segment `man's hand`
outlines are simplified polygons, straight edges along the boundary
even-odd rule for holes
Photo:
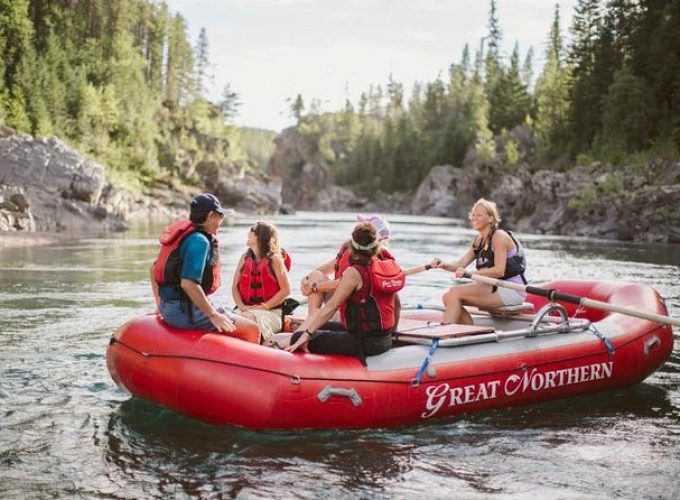
[[[229,317],[225,314],[216,311],[209,316],[209,319],[213,325],[217,328],[218,331],[223,332],[229,333],[234,331],[236,327]]]

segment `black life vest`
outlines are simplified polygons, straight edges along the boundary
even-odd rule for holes
[[[345,242],[340,247],[336,255],[335,268],[334,267],[335,274],[334,279],[340,279],[344,271],[350,266],[349,260],[352,253],[349,247],[349,242]],[[394,256],[385,248],[381,247],[377,257],[381,260],[394,260]]]
[[[514,256],[507,258],[505,272],[501,279],[506,280],[515,276],[520,276],[524,283],[527,284],[524,274],[526,267],[526,260],[523,246],[518,239],[515,238],[511,231],[507,231],[507,233],[515,244],[516,252]],[[492,243],[492,239],[495,233],[494,229],[484,241],[480,242],[479,246],[475,246],[473,241],[473,248],[475,259],[476,269],[481,269],[494,267],[494,252]]]
[[[173,223],[164,228],[159,238],[161,248],[154,264],[153,275],[156,282],[161,286],[180,289],[182,261],[179,248],[182,242],[192,233],[199,232],[207,237],[210,242],[211,250],[210,258],[204,270],[201,282],[201,287],[207,296],[213,293],[220,287],[221,273],[221,266],[218,240],[215,236],[205,231],[188,220],[181,220]]]
[[[396,323],[394,315],[395,311],[395,294],[405,286],[405,275],[395,260],[391,259],[382,260],[378,258],[351,257],[348,262],[361,274],[362,284],[361,290],[355,291],[339,309],[342,324],[350,333],[369,334],[385,334],[390,333],[394,330]]]
[[[265,257],[256,262],[255,256],[251,248],[244,255],[244,261],[241,270],[238,284],[239,292],[243,301],[247,305],[255,305],[269,300],[281,290],[273,268],[272,259],[268,257]],[[281,253],[287,270],[291,269],[291,259],[288,253],[281,249]]]

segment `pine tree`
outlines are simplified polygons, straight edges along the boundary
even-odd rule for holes
[[[600,141],[600,147],[604,149],[603,153],[610,155],[615,153],[617,159],[621,160],[624,153],[641,150],[650,146],[649,139],[651,134],[649,117],[650,109],[650,95],[646,84],[644,80],[632,74],[629,68],[625,67],[616,72],[603,103],[603,129]]]
[[[210,73],[210,65],[208,51],[209,46],[206,29],[202,27],[199,33],[197,44],[194,51],[195,55],[195,68],[196,74],[195,78],[197,91],[201,95],[206,95],[208,90],[208,86],[213,77]]]
[[[533,56],[534,52],[533,47],[530,47],[525,57],[522,67],[521,75],[522,81],[527,89],[528,90],[532,88],[533,80]]]
[[[567,131],[569,108],[569,79],[567,70],[562,60],[562,50],[563,44],[560,24],[559,5],[556,5],[554,19],[548,39],[548,46],[546,52],[546,62],[536,84],[535,97],[537,107],[534,128],[536,139],[537,158],[543,159],[556,157],[564,151],[567,146]]]
[[[602,20],[599,0],[578,0],[575,10],[571,30],[573,41],[569,51],[569,59],[572,70],[573,84],[570,90],[570,129],[572,140],[572,151],[577,152],[587,150],[590,146],[599,125],[599,117],[601,113],[601,98],[594,81],[594,76],[598,46],[600,41]]]
[[[219,106],[221,110],[225,121],[229,122],[238,115],[238,109],[242,103],[240,102],[238,93],[233,90],[230,84],[226,84],[223,90],[222,97]],[[301,106],[300,113],[305,106]]]
[[[290,109],[291,116],[295,118],[298,124],[299,124],[302,118],[305,107],[303,99],[301,94],[297,94],[296,98],[291,102]]]

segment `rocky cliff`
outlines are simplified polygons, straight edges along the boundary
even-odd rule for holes
[[[246,175],[235,166],[201,165],[200,177],[204,186],[185,187],[170,179],[157,181],[154,186],[146,187],[142,193],[133,193],[109,182],[103,166],[84,157],[68,145],[56,138],[35,138],[0,126],[0,231],[38,231],[57,232],[67,230],[121,231],[126,229],[135,221],[152,219],[165,220],[186,216],[190,200],[197,193],[204,190],[215,192],[227,206],[249,213],[270,213],[278,211],[281,205],[281,180],[265,175]]]
[[[498,203],[503,218],[514,229],[527,232],[587,236],[611,239],[646,241],[680,242],[680,159],[654,160],[638,167],[607,165],[597,162],[582,166],[546,169],[520,162],[511,167],[504,155],[505,140],[512,139],[519,149],[520,157],[531,157],[534,144],[527,128],[519,127],[504,138],[498,136],[496,157],[490,162],[483,162],[471,149],[461,168],[447,165],[433,167],[414,194],[406,193],[387,194],[377,193],[369,199],[357,195],[349,189],[334,185],[331,167],[322,160],[308,158],[302,139],[292,127],[276,138],[276,151],[270,163],[270,172],[283,178],[283,201],[299,208],[314,210],[345,210],[389,212],[464,218],[475,200],[484,196]]]
[[[565,172],[546,170],[531,171],[525,166],[512,173],[496,176],[477,170],[441,166],[435,167],[421,184],[411,204],[411,213],[465,218],[471,206],[478,197],[487,197],[498,204],[502,217],[515,229],[526,232],[586,236],[610,239],[680,243],[680,160],[656,160],[648,163],[644,169],[644,174],[634,174],[628,169],[598,163],[573,168]]]

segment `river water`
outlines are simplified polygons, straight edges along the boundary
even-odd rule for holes
[[[281,498],[413,498],[426,495],[435,498],[679,498],[677,478],[680,473],[680,353],[677,345],[670,360],[661,370],[634,388],[530,407],[490,412],[395,429],[340,431],[259,432],[209,426],[128,396],[116,387],[106,370],[105,351],[111,333],[126,320],[153,310],[147,272],[156,250],[157,227],[139,227],[126,234],[96,238],[78,238],[51,246],[0,250],[0,498]],[[556,278],[618,279],[647,283],[665,296],[671,316],[680,317],[680,245],[649,245],[522,234],[531,267],[527,276],[533,284]],[[331,258],[354,224],[351,214],[303,213],[272,218],[280,230],[280,239],[294,259],[292,274],[295,291],[302,275]],[[429,261],[433,256],[454,257],[466,250],[473,234],[462,221],[392,215],[392,250],[406,269]],[[439,270],[411,277],[401,299],[406,304],[434,304],[451,282],[451,275]],[[224,279],[228,286],[253,219],[241,219],[221,232]],[[220,304],[232,304],[227,286],[216,295]]]

